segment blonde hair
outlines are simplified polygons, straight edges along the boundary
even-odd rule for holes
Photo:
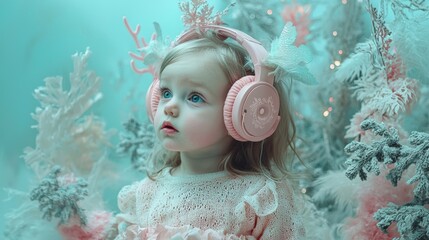
[[[241,142],[234,140],[229,152],[224,156],[219,167],[222,170],[226,170],[232,174],[237,175],[257,173],[261,173],[273,179],[278,180],[284,177],[291,177],[290,167],[296,154],[294,142],[296,128],[291,114],[286,85],[281,80],[273,84],[280,96],[280,112],[281,120],[274,134],[268,138],[259,142]],[[167,54],[162,63],[159,71],[161,75],[166,66],[177,61],[182,57],[188,54],[201,53],[214,53],[220,66],[232,83],[246,75],[254,75],[253,66],[249,63],[249,57],[246,50],[243,47],[232,41],[224,41],[220,39],[214,34],[210,33],[206,33],[202,38],[185,42],[175,47]],[[179,152],[171,152],[159,146],[153,150],[150,160],[156,163],[152,172],[148,172],[150,177],[154,177],[166,167],[176,168],[181,164]]]

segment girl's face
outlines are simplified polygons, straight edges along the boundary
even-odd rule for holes
[[[211,153],[224,153],[231,143],[232,139],[228,134],[224,124],[223,115],[223,107],[226,96],[230,87],[230,83],[217,62],[213,53],[191,53],[181,57],[176,61],[165,67],[161,75],[160,82],[161,98],[155,115],[154,122],[156,133],[162,144],[168,150],[181,152],[210,154]]]

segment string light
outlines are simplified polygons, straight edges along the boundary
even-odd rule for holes
[[[334,98],[332,97],[333,96],[329,97],[329,102],[333,103],[334,102]]]
[[[338,53],[338,54],[342,55],[343,54],[343,50],[339,50]]]
[[[329,107],[328,110],[330,112],[334,109],[331,107]]]
[[[330,112],[326,110],[323,112],[323,116],[325,117],[328,117]]]
[[[332,34],[335,38],[338,34],[337,31],[333,31]]]
[[[334,62],[335,66],[338,66],[336,67],[340,66],[341,62],[337,60],[335,61]]]
[[[272,15],[273,12],[272,9],[268,9],[267,12],[268,15]]]
[[[330,69],[332,69],[332,71],[335,67],[335,65],[334,64],[330,64]]]
[[[347,0],[342,0],[342,4],[347,4]]]
[[[301,193],[305,194],[307,192],[306,188],[302,188],[301,191]]]

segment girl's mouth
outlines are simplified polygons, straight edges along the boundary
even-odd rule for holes
[[[164,121],[161,127],[161,130],[167,135],[171,135],[179,131],[169,122],[167,120],[165,123]]]

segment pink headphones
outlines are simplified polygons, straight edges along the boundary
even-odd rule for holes
[[[224,104],[224,122],[229,134],[235,139],[242,142],[249,141],[256,142],[264,140],[273,134],[277,127],[280,121],[279,110],[280,104],[278,92],[273,86],[274,77],[269,74],[270,69],[262,65],[262,61],[267,57],[268,53],[260,43],[248,35],[240,31],[225,27],[216,25],[206,25],[203,30],[213,30],[217,35],[232,38],[245,48],[249,54],[253,63],[255,71],[255,76],[251,75],[245,76],[235,81],[229,91]],[[152,122],[160,99],[159,80],[155,79],[151,85],[146,95],[146,107],[149,118]],[[194,28],[182,34],[176,41],[175,45],[201,37]]]

